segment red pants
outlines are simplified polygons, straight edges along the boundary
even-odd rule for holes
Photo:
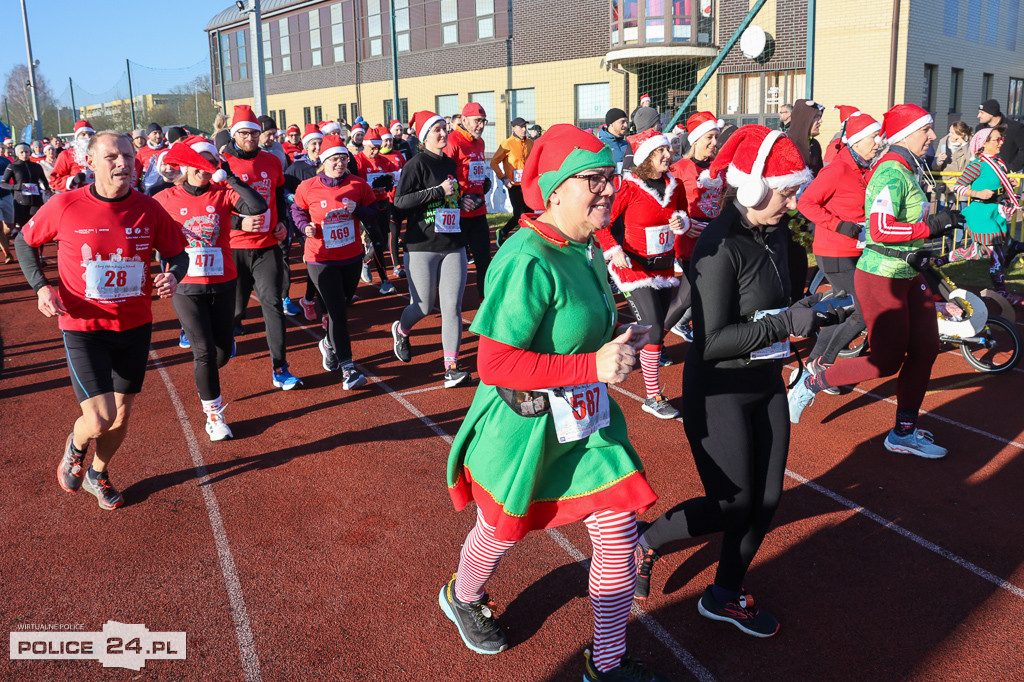
[[[937,319],[933,298],[921,276],[910,279],[894,279],[871,274],[859,269],[855,273],[855,289],[868,332],[870,355],[837,362],[825,372],[823,378],[830,386],[854,385],[867,380],[898,374],[896,396],[898,409],[916,413],[920,409],[927,387],[932,367],[939,350]]]

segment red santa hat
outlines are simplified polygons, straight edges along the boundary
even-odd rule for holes
[[[191,135],[179,141],[190,147],[194,151],[199,154],[206,152],[212,155],[214,159],[219,160],[222,158],[215,145],[205,138],[198,135]],[[179,146],[177,142],[170,146]]]
[[[484,108],[478,102],[469,102],[462,109],[461,115],[466,118],[475,117],[486,118],[486,114]]]
[[[852,145],[869,136],[880,131],[883,126],[870,116],[860,111],[855,107],[844,105],[838,105],[833,108],[838,109],[843,127],[841,139],[844,144]]]
[[[389,123],[388,128],[389,132],[395,133],[395,127],[398,126],[399,130],[403,127],[401,121],[396,119],[392,119]]]
[[[723,174],[727,183],[737,188],[756,180],[763,180],[770,188],[779,190],[805,185],[811,182],[813,176],[805,164],[800,151],[792,140],[779,131],[773,131],[764,126],[756,125],[747,125],[739,128],[730,137],[711,164],[708,170],[711,181],[720,178]]]
[[[286,134],[291,135],[289,134],[296,133],[300,133],[301,131],[298,125],[293,123],[287,127]]]
[[[319,157],[319,161],[322,163],[332,156],[338,154],[349,155],[348,150],[339,136],[335,135],[324,135]]]
[[[326,135],[331,134],[336,135],[340,135],[341,131],[341,125],[335,121],[325,121],[320,126],[320,132]]]
[[[432,126],[439,122],[443,122],[444,118],[433,112],[424,110],[415,113],[412,118],[412,125],[419,139],[423,140],[425,136]]]
[[[646,93],[640,96],[640,103],[642,104],[644,101],[651,102],[651,98],[649,94]]]
[[[725,122],[717,118],[712,112],[705,111],[695,113],[688,118],[686,123],[687,137],[688,142],[692,145],[704,135],[713,130],[720,132]]]
[[[390,138],[391,140],[394,137],[390,131],[381,124],[381,125],[376,126],[375,130],[382,140]]]
[[[312,140],[322,140],[324,136],[321,132],[317,124],[310,123],[305,125],[305,131],[302,140],[303,148]]]
[[[89,133],[93,133],[95,132],[91,125],[89,121],[85,120],[79,120],[74,123],[74,136],[77,137],[79,133],[87,132]]]
[[[162,161],[164,164],[180,168],[184,166],[195,168],[208,172],[212,174],[220,170],[206,159],[197,151],[187,144],[173,144],[163,157]]]
[[[884,114],[882,130],[890,144],[895,144],[921,128],[933,123],[931,115],[920,106],[910,103],[895,106]]]
[[[355,134],[357,131],[361,131],[365,134],[367,127],[361,123],[357,123],[352,125],[350,129],[350,136]]]
[[[626,138],[630,145],[633,151],[633,162],[635,166],[641,165],[650,155],[654,150],[662,146],[670,147],[670,143],[667,137],[656,130],[652,128]]]
[[[368,143],[374,146],[379,146],[383,143],[380,135],[376,128],[371,126],[366,133],[364,138],[364,142]]]
[[[235,105],[233,113],[232,124],[230,130],[232,136],[240,130],[246,129],[261,132],[261,127],[258,120],[250,105]]]

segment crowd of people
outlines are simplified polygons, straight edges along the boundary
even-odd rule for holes
[[[896,105],[879,120],[853,107],[840,106],[841,132],[823,148],[817,139],[825,107],[808,99],[785,106],[784,132],[756,125],[728,128],[711,112],[697,112],[668,132],[646,94],[633,113],[611,108],[598,131],[557,123],[544,132],[519,117],[491,156],[481,140],[488,113],[476,102],[449,118],[425,110],[387,126],[329,121],[281,129],[245,104],[217,121],[211,138],[157,125],[125,135],[76,122],[72,145],[17,145],[14,160],[1,160],[5,234],[14,234],[17,257],[43,316],[59,318],[71,381],[80,408],[57,466],[58,484],[69,493],[85,488],[109,511],[124,503],[107,470],[126,436],[135,398],[142,388],[152,331],[152,297],[169,298],[181,326],[179,345],[192,350],[195,382],[210,441],[232,439],[219,372],[235,354],[251,293],[260,300],[273,386],[288,391],[304,385],[289,369],[285,329],[288,315],[324,325],[318,346],[325,372],[339,372],[342,391],[367,385],[353,352],[347,317],[350,305],[377,272],[381,297],[396,294],[395,281],[406,279],[409,301],[390,327],[393,353],[402,364],[413,361],[413,330],[438,307],[440,313],[442,386],[453,388],[474,383],[460,352],[464,334],[462,312],[472,262],[480,304],[469,331],[479,336],[476,395],[452,444],[447,473],[448,491],[457,510],[475,502],[477,520],[462,548],[456,573],[441,589],[438,603],[470,650],[495,655],[509,646],[484,587],[505,553],[529,532],[583,520],[594,545],[589,587],[595,635],[585,661],[585,680],[664,680],[627,654],[624,630],[632,601],[649,597],[654,566],[670,542],[722,532],[718,573],[697,602],[698,613],[760,638],[775,635],[780,622],[755,602],[743,582],[780,502],[791,429],[819,393],[898,373],[896,419],[883,444],[890,451],[937,459],[948,451],[916,423],[938,348],[934,302],[908,257],[928,240],[966,228],[1000,274],[1021,248],[1009,237],[1006,217],[1021,206],[1007,174],[1024,154],[1019,125],[1005,120],[991,100],[981,105],[977,132],[957,123],[939,145],[934,164],[962,170],[952,191],[971,202],[961,214],[952,204],[930,213],[927,152],[936,138],[930,114],[914,104]],[[660,379],[669,331],[688,341],[681,391],[682,422],[705,494],[680,502],[638,529],[637,517],[657,501],[609,388],[639,368],[644,381],[643,411],[662,421],[679,417]],[[789,227],[796,212],[814,225],[813,254],[832,286],[853,296],[855,306],[845,318],[823,315],[805,293],[808,255]],[[792,375],[788,394],[781,370],[793,358],[789,340],[816,337],[804,373]],[[506,189],[513,216],[490,232],[486,197],[498,182]],[[293,250],[300,250],[307,281],[297,306],[290,297]],[[870,355],[837,362],[838,351],[867,329]],[[57,277],[46,277],[43,247],[57,241]],[[620,325],[615,295],[623,297],[634,322]]]

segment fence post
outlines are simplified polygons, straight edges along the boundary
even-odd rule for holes
[[[132,88],[130,66],[130,60],[126,59],[127,78],[128,84],[131,121],[131,126],[132,130],[136,130],[136,116],[133,92]]]

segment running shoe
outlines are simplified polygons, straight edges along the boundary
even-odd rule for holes
[[[108,471],[98,473],[94,472],[90,469],[83,478],[82,488],[97,497],[98,503],[101,508],[105,510],[113,510],[123,505],[124,501],[122,496],[113,486],[110,482]]]
[[[938,459],[943,457],[948,453],[947,449],[934,444],[934,437],[932,433],[922,429],[916,428],[913,432],[905,436],[898,436],[894,430],[890,431],[884,442],[885,448],[891,452],[906,453],[929,459]]]
[[[178,344],[180,348],[187,349],[191,349],[191,344],[188,338],[184,329],[181,329]]]
[[[308,321],[315,321],[317,318],[317,314],[315,301],[308,301],[304,296],[300,298],[299,303],[303,311],[305,319]]]
[[[659,358],[659,367],[665,367],[670,366],[674,364],[674,360],[668,355],[667,351],[663,348]]]
[[[284,390],[290,390],[303,385],[302,381],[297,377],[291,374],[288,369],[287,363],[280,368],[274,370],[272,375],[273,385]]]
[[[591,651],[587,648],[584,652],[585,664],[584,682],[668,682],[668,678],[651,672],[645,668],[639,660],[631,658],[624,654],[620,660],[620,665],[610,670],[603,672],[599,671],[593,663]]]
[[[692,326],[690,322],[684,322],[681,320],[677,324],[672,327],[670,331],[691,344],[693,341],[693,337]]]
[[[81,488],[84,475],[83,461],[85,453],[79,453],[72,447],[73,441],[73,432],[67,439],[64,452],[59,463],[57,471],[57,479],[62,489],[68,492],[76,492]]]
[[[787,396],[789,408],[790,420],[792,424],[798,424],[803,411],[814,402],[815,392],[807,386],[807,377],[797,383],[797,385],[790,389]]]
[[[364,262],[362,266],[361,271],[360,278],[362,282],[369,284],[373,281],[372,277],[372,273],[368,262]]]
[[[807,378],[806,375],[808,373],[813,376],[818,374],[826,369],[820,362],[820,358],[816,358],[804,364],[805,373],[802,374],[803,378]],[[829,387],[821,391],[830,395],[839,395],[841,390],[837,387]],[[798,366],[791,372],[787,383],[792,384],[800,371]]]
[[[404,267],[400,266],[396,266],[393,270],[394,276],[397,278],[406,278],[406,273]]]
[[[666,420],[675,418],[679,415],[678,411],[668,402],[662,394],[658,394],[644,400],[641,406],[644,411],[649,413],[660,419]]]
[[[215,442],[233,439],[233,434],[223,417],[223,410],[207,415],[205,429],[211,441]]]
[[[779,623],[775,617],[770,614],[755,607],[753,598],[750,594],[743,591],[734,599],[726,603],[720,602],[714,598],[710,585],[704,592],[698,603],[698,610],[700,614],[710,619],[733,624],[742,631],[752,636],[764,638],[771,637],[779,631]]]
[[[396,293],[396,289],[393,284],[388,281],[383,281],[379,289],[379,293],[382,295],[390,295]]]
[[[481,654],[496,654],[506,650],[508,646],[506,636],[496,621],[491,610],[492,603],[486,593],[480,600],[468,603],[460,601],[455,593],[455,575],[439,592],[439,604],[443,612],[456,626],[463,641],[469,649]]]
[[[343,369],[343,375],[342,386],[343,390],[349,390],[366,385],[367,381],[366,377],[356,369],[352,363],[347,363]]]
[[[452,388],[464,383],[470,379],[470,372],[461,369],[457,366],[451,366],[444,374],[444,388]]]
[[[395,321],[392,326],[392,332],[394,344],[394,354],[401,362],[406,363],[410,362],[412,358],[409,336],[403,335],[399,332],[399,321]]]
[[[634,595],[636,599],[648,599],[650,591],[650,584],[653,566],[660,556],[654,549],[645,546],[639,542],[635,550],[636,570],[636,586]]]
[[[322,356],[322,365],[325,370],[329,372],[337,371],[341,366],[333,348],[325,337],[318,342],[318,347]]]
[[[289,297],[282,298],[282,305],[283,311],[286,316],[297,316],[303,313],[303,309],[295,305]]]

